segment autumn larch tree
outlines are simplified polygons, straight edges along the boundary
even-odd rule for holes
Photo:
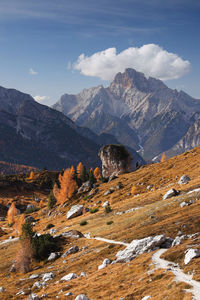
[[[75,171],[73,167],[72,166],[70,170],[69,168],[64,171],[63,175],[60,174],[59,177],[60,188],[56,196],[58,203],[63,204],[65,201],[70,199],[76,190],[77,190],[78,186],[75,179]]]
[[[93,173],[95,178],[97,179],[95,180],[99,180],[101,176],[101,172],[99,167],[96,167]]]
[[[161,162],[163,162],[167,160],[166,154],[164,152],[161,157],[160,163]]]
[[[10,207],[7,213],[7,216],[8,224],[13,224],[15,222],[15,218],[19,213],[19,212],[16,207],[14,202],[13,202]]]

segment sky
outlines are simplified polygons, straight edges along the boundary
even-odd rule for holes
[[[125,68],[130,67],[142,72],[147,76],[151,76],[163,80],[171,88],[184,91],[194,97],[200,99],[200,39],[199,35],[200,23],[200,0],[103,0],[98,1],[90,0],[0,0],[0,85],[9,88],[14,88],[31,95],[41,103],[50,105],[56,102],[64,93],[75,94],[79,92],[84,88],[88,88],[102,84],[107,87],[117,72],[123,72]]]

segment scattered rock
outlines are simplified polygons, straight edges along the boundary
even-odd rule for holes
[[[51,235],[55,234],[58,230],[55,228],[51,228],[49,231],[49,232]]]
[[[180,207],[182,208],[186,206],[188,206],[196,202],[192,200],[188,201],[190,202],[185,202],[185,201],[180,203]]]
[[[48,295],[47,294],[43,294],[42,293],[41,298],[48,298]]]
[[[74,299],[77,300],[90,300],[85,294],[81,294],[79,295]]]
[[[74,246],[70,248],[62,255],[62,258],[64,258],[71,254],[77,253],[79,251],[79,247],[78,246]]]
[[[1,293],[5,291],[5,289],[2,285],[0,288],[0,291]]]
[[[117,258],[115,262],[128,262],[130,261],[137,256],[146,252],[149,252],[161,247],[161,246],[166,240],[166,239],[165,235],[158,235],[156,236],[149,236],[149,237],[138,240],[134,240],[127,246],[125,250],[119,251],[116,255]]]
[[[100,270],[106,267],[107,267],[108,264],[111,264],[111,261],[110,260],[106,258],[106,260],[105,258],[103,262],[99,267],[98,265],[98,270]]]
[[[93,196],[97,194],[99,190],[97,189],[99,188],[93,188],[88,194],[88,196]]]
[[[100,149],[99,154],[100,158],[102,162],[102,173],[103,177],[108,178],[110,178],[114,176],[125,173],[129,171],[132,159],[132,157],[123,145],[105,145]]]
[[[74,207],[73,205],[69,211],[68,210],[67,216],[66,214],[67,219],[71,219],[76,217],[82,215],[83,211],[83,205],[74,205]]]
[[[37,294],[33,293],[32,294],[31,293],[27,299],[28,300],[40,300],[40,298]]]
[[[37,274],[33,274],[29,276],[29,279],[35,279],[39,277],[39,275]]]
[[[115,189],[111,188],[105,192],[104,195],[105,196],[106,196],[114,192],[114,190]]]
[[[16,269],[15,264],[12,264],[11,269],[10,267],[10,272],[16,272]]]
[[[191,180],[189,176],[185,175],[181,176],[178,182],[178,184],[186,184]]]
[[[152,185],[148,185],[147,188],[147,190],[150,190],[154,187]]]
[[[110,205],[109,202],[110,201],[105,201],[102,206],[104,208]]]
[[[86,277],[87,276],[85,272],[81,272],[80,277]]]
[[[71,292],[69,292],[64,295],[66,296],[72,296],[74,294]]]
[[[53,279],[54,275],[53,272],[48,272],[50,273],[45,273],[42,278],[43,281],[48,281],[52,279]]]
[[[91,182],[87,181],[85,182],[84,182],[78,190],[77,192],[78,194],[83,193],[90,191],[91,187],[90,189],[90,183]]]
[[[64,237],[70,237],[76,239],[80,238],[84,238],[84,235],[80,232],[76,230],[70,230],[66,232],[63,232],[61,235]]]
[[[184,263],[185,265],[189,263],[193,258],[198,257],[200,256],[200,254],[198,250],[199,249],[194,249],[190,248],[192,249],[188,249],[184,259]]]
[[[26,220],[31,223],[37,221],[33,218],[35,217],[33,217],[29,215],[25,217],[25,221]]]
[[[66,275],[61,278],[61,281],[69,281],[78,277],[75,273],[70,273]]]
[[[163,196],[163,200],[165,200],[172,197],[177,196],[179,193],[180,192],[176,190],[172,188],[173,189],[171,189]]]
[[[48,260],[49,261],[53,261],[57,259],[60,255],[60,253],[58,252],[53,252],[49,255]]]
[[[120,181],[115,187],[116,190],[122,189],[124,187],[122,183]]]
[[[108,182],[113,181],[113,180],[118,178],[118,176],[112,174],[109,178],[108,181]]]
[[[36,281],[33,285],[33,287],[35,287],[39,289],[40,289],[46,285],[46,284],[47,283],[43,282]]]
[[[30,209],[36,209],[36,206],[32,204],[28,204],[26,208],[26,210],[30,210],[28,209],[32,210]]]
[[[144,297],[140,300],[147,300],[153,298],[149,295]]]

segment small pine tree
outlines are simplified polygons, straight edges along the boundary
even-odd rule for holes
[[[51,209],[56,205],[56,201],[57,201],[54,195],[53,191],[51,191],[49,195],[48,202],[48,208]]]
[[[85,166],[83,166],[83,168],[81,172],[80,178],[82,182],[82,183],[87,181],[88,179],[87,171],[86,170]]]
[[[89,181],[91,188],[96,181],[96,178],[94,176],[93,171],[94,170],[90,169],[89,174]]]

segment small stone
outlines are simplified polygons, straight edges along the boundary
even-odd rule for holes
[[[69,281],[78,277],[75,273],[70,273],[66,275],[61,278],[61,281]]]
[[[74,294],[71,292],[69,292],[64,295],[66,296],[72,296]]]
[[[86,277],[86,273],[85,272],[81,272],[80,277]]]
[[[1,293],[5,291],[5,289],[2,285],[0,288],[0,291]]]
[[[181,176],[178,182],[178,184],[186,184],[191,180],[189,176],[185,175]]]
[[[29,279],[35,279],[39,277],[39,275],[37,274],[33,274],[29,276]]]
[[[32,294],[31,293],[27,299],[28,300],[40,300],[40,298],[37,294],[33,293]]]
[[[176,191],[176,190],[172,188],[173,189],[171,189],[163,196],[163,200],[165,200],[172,197],[177,196],[179,193],[179,191]]]
[[[54,275],[53,272],[48,272],[50,273],[45,273],[42,278],[43,281],[48,281],[52,279],[53,279]]]
[[[199,249],[188,249],[184,259],[184,263],[185,265],[189,263],[192,259],[200,256],[200,254],[198,250]]]
[[[104,208],[110,205],[109,202],[110,201],[105,201],[102,206]]]
[[[51,235],[55,234],[58,230],[55,228],[51,228],[49,231],[49,232]]]
[[[180,205],[181,209],[182,208],[189,205],[188,203],[184,201],[185,202],[181,202]]]
[[[10,269],[10,272],[16,272],[15,264],[13,264]]]
[[[77,300],[90,300],[85,294],[81,294],[79,295],[74,299]]]
[[[144,297],[140,300],[147,300],[153,298],[149,295]]]
[[[79,247],[78,246],[74,246],[70,248],[62,255],[62,258],[64,258],[71,254],[74,254],[78,252],[79,251]]]
[[[60,253],[58,252],[53,252],[49,255],[48,260],[49,261],[53,261],[55,260],[59,257]]]

